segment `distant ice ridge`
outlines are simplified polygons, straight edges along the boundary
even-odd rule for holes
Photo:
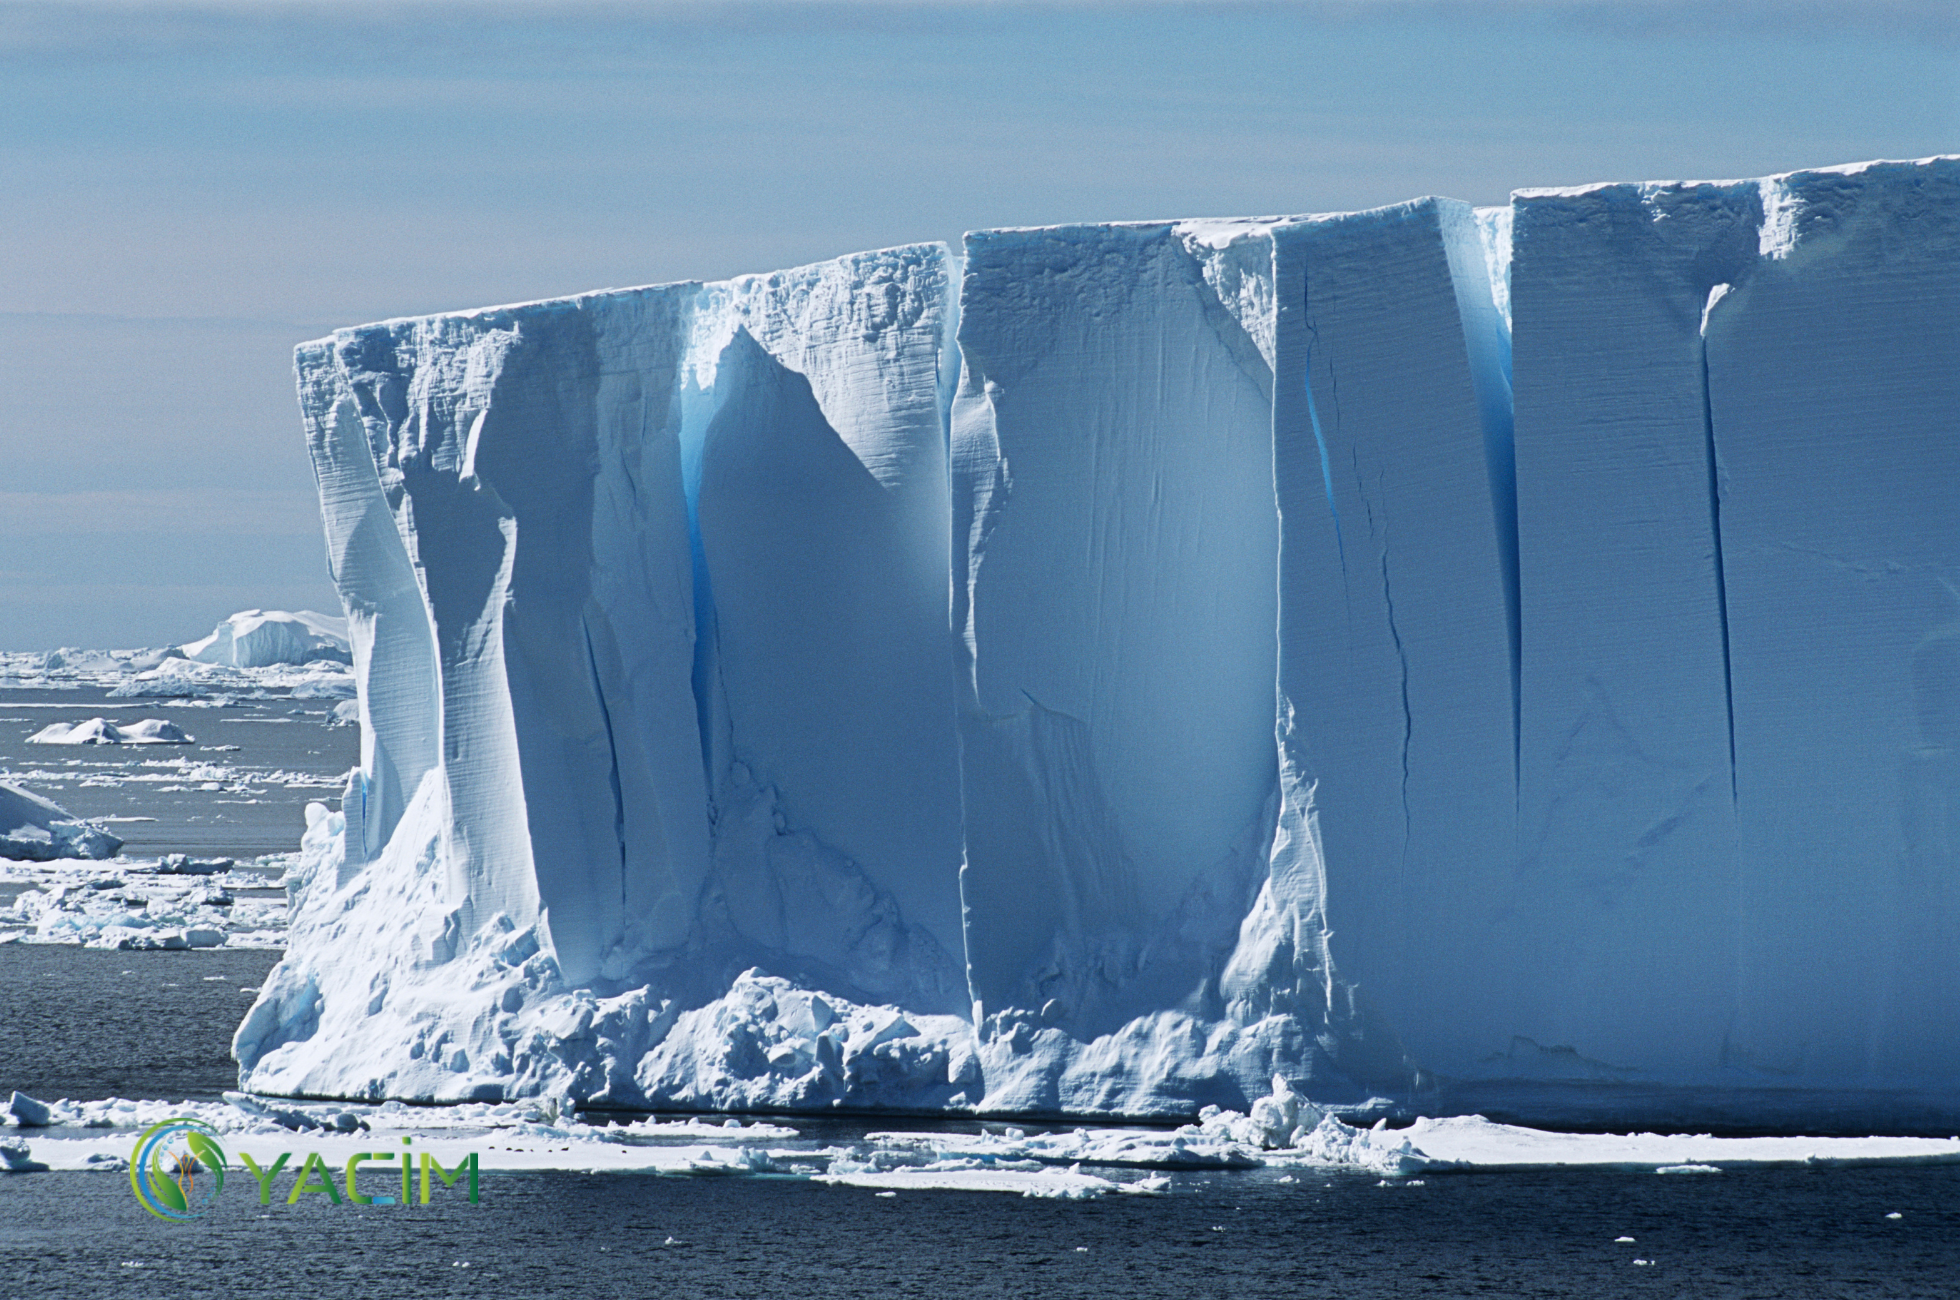
[[[244,1086],[274,1094],[460,1100],[563,1093],[601,1104],[1163,1115],[1250,1106],[1275,1077],[1320,1104],[1576,1085],[1772,1088],[1794,1095],[1936,1088],[1960,1072],[1948,952],[1960,926],[1960,523],[1949,491],[1960,452],[1960,159],[1826,169],[1756,182],[1523,191],[1497,211],[1434,198],[1348,215],[995,231],[764,276],[633,290],[344,330],[298,353],[301,398],[359,689],[364,755],[339,812],[316,810],[296,873],[290,949],[236,1038]]]
[[[227,617],[207,637],[179,646],[130,650],[87,650],[66,647],[38,654],[0,653],[0,687],[63,688],[81,684],[108,687],[113,698],[199,698],[220,702],[232,697],[348,698],[355,694],[349,670],[351,656],[344,619],[306,611],[246,610]]]

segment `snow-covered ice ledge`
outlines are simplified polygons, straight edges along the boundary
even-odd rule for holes
[[[1251,1104],[1275,1073],[1320,1103],[1432,1094],[1450,1081],[1779,1087],[1799,1096],[1948,1087],[1960,1074],[1951,946],[1960,922],[1960,522],[1947,485],[1960,473],[1960,159],[1831,168],[1758,181],[1525,191],[1494,212],[1434,198],[1348,215],[998,231],[729,282],[662,286],[348,329],[298,352],[301,402],[359,689],[364,754],[339,811],[316,810],[292,883],[291,946],[235,1040],[245,1087],[290,1095],[457,1100],[565,1093],[592,1104],[1170,1115]]]

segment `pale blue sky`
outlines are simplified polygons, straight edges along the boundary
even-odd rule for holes
[[[1950,3],[1399,3],[1185,5],[817,4],[14,4],[0,6],[0,648],[155,644],[202,635],[220,615],[252,605],[333,609],[291,386],[290,346],[339,324],[621,285],[732,275],[993,225],[1352,209],[1434,192],[1494,204],[1518,187],[1623,179],[1747,176],[1835,162],[1960,151],[1960,19]]]

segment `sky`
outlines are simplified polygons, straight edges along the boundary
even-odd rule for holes
[[[1830,163],[1960,152],[1960,7],[1943,1],[1377,0],[1289,4],[903,3],[473,4],[458,0],[23,4],[0,0],[0,649],[155,646],[200,637],[223,615],[248,607],[336,610],[292,385],[291,348],[341,325],[612,287],[770,270],[860,250],[1018,224],[1353,210],[1435,193],[1495,205],[1516,188],[1621,180],[1747,177]]]

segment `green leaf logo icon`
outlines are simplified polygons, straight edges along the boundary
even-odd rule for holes
[[[152,1126],[140,1136],[130,1161],[131,1187],[146,1211],[169,1222],[186,1222],[205,1214],[222,1191],[228,1161],[215,1129],[192,1118],[174,1118]]]
[[[214,1180],[213,1197],[222,1192],[226,1157],[215,1141],[195,1129],[185,1133],[185,1141],[196,1159]]]

